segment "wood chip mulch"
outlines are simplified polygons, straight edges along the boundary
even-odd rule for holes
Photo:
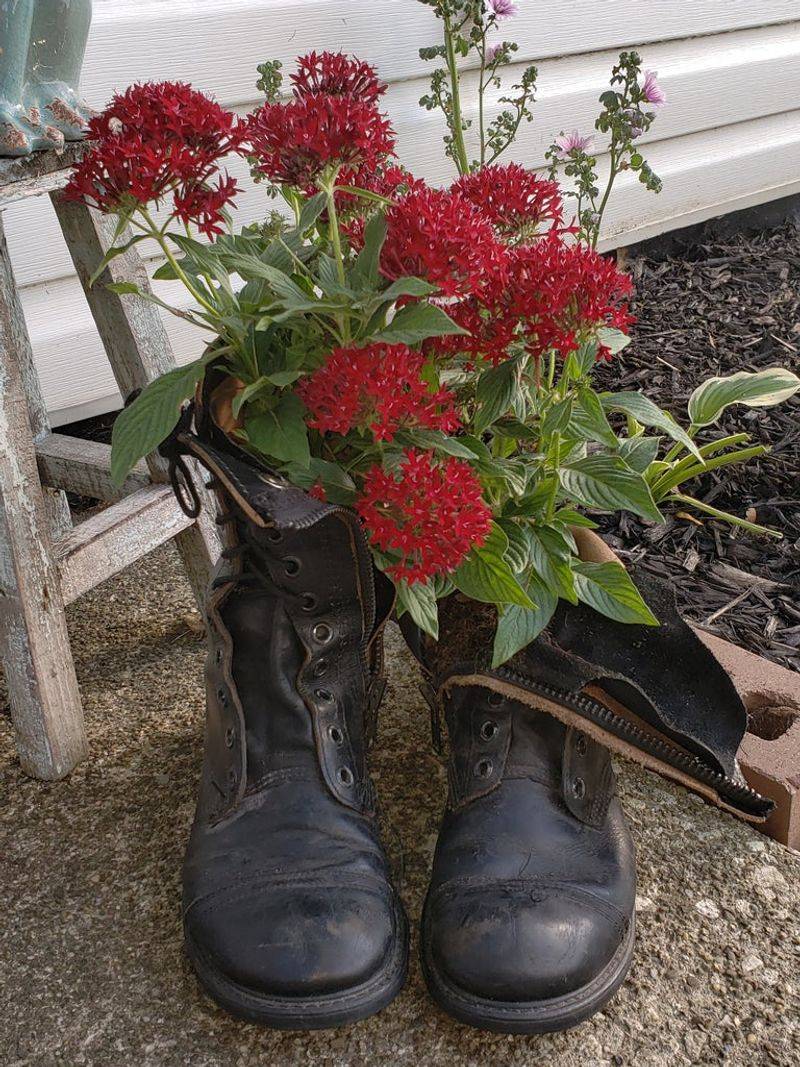
[[[800,671],[800,397],[771,409],[728,408],[715,434],[701,433],[700,442],[746,430],[755,442],[770,445],[772,452],[741,467],[732,466],[706,475],[684,491],[714,507],[783,531],[782,541],[754,535],[672,504],[666,525],[648,525],[627,514],[604,517],[601,532],[622,555],[673,583],[683,615],[706,629],[792,669]],[[636,283],[634,343],[599,373],[602,388],[640,390],[686,423],[686,403],[694,387],[708,377],[781,365],[800,370],[800,230],[790,223],[781,228],[749,237],[714,238],[681,251],[679,256],[657,257],[635,252],[626,264]]]

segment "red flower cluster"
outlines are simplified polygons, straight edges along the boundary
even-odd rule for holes
[[[491,165],[462,176],[452,188],[470,202],[494,227],[501,236],[507,239],[529,240],[545,227],[550,229],[560,227],[563,221],[563,207],[558,182],[540,178],[535,172],[514,163],[506,165]]]
[[[106,213],[139,205],[156,204],[172,194],[175,214],[182,222],[194,223],[209,236],[221,231],[222,210],[233,200],[237,190],[235,179],[220,174],[219,162],[241,145],[242,125],[235,115],[183,83],[162,82],[135,85],[114,97],[105,111],[88,122],[88,139],[95,143],[75,168],[64,194],[70,199],[84,201]]]
[[[387,86],[379,81],[374,67],[367,63],[350,57],[343,53],[324,52],[319,54],[313,52],[297,59],[297,72],[291,75],[295,98],[309,95],[324,94],[336,96],[350,96],[373,104],[386,92]]]
[[[459,566],[472,548],[481,546],[490,532],[492,517],[491,510],[483,500],[480,482],[467,463],[453,458],[440,460],[431,454],[412,449],[406,451],[398,470],[389,473],[376,464],[365,475],[362,495],[356,506],[371,541],[378,549],[401,558],[387,570],[395,580],[406,580],[409,584],[426,580],[433,575],[450,572]]]
[[[363,348],[350,347],[335,349],[321,368],[300,383],[297,390],[310,414],[309,425],[323,432],[346,434],[352,429],[369,430],[377,441],[390,441],[400,428],[421,427],[451,432],[459,428],[460,422],[454,406],[454,395],[444,388],[432,393],[422,376],[425,357],[405,346],[375,343]]]
[[[298,71],[292,77],[295,96],[286,103],[266,103],[249,118],[248,140],[257,170],[274,182],[306,188],[313,185],[324,170],[330,166],[374,170],[394,152],[394,134],[388,119],[376,106],[377,99],[385,90],[371,66],[341,54],[312,53],[298,59]]]
[[[450,297],[480,291],[488,284],[501,285],[506,279],[507,249],[497,238],[491,224],[476,208],[457,192],[423,186],[411,191],[386,211],[387,234],[381,257],[381,271],[389,280],[408,275],[418,276],[439,287],[443,295]]]
[[[553,348],[565,357],[592,331],[601,326],[615,327],[624,331],[634,322],[626,302],[632,291],[632,283],[629,277],[619,272],[614,263],[583,244],[568,244],[554,236],[514,251],[514,283],[510,301],[511,313],[519,318],[530,352],[539,353]]]
[[[514,339],[523,339],[532,354],[539,355],[553,348],[564,357],[599,326],[612,326],[624,331],[635,321],[628,311],[627,301],[632,291],[631,279],[618,271],[614,263],[585,245],[565,243],[555,231],[533,242],[514,246],[508,253],[508,280],[492,281],[446,310],[469,335],[437,339],[427,347],[441,353],[463,353],[478,361],[485,360],[495,365],[507,359],[508,347]],[[597,358],[606,358],[602,348]]]

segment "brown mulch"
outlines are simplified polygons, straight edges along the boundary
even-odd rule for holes
[[[682,614],[705,628],[788,667],[800,671],[800,397],[779,406],[755,410],[740,406],[727,410],[714,434],[704,433],[700,439],[746,431],[755,443],[769,444],[771,453],[741,467],[732,466],[705,476],[684,490],[716,508],[751,519],[784,532],[782,541],[753,535],[695,513],[696,522],[671,504],[667,524],[651,527],[626,514],[603,519],[602,533],[624,556],[674,584]],[[637,284],[635,342],[599,374],[603,388],[640,389],[686,424],[686,402],[693,389],[707,377],[782,365],[797,371],[800,367],[800,231],[790,223],[779,229],[752,236],[716,238],[681,249],[678,255],[658,256],[643,246],[626,263]]]

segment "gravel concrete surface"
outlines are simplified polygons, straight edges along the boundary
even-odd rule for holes
[[[162,550],[78,602],[69,619],[90,737],[91,757],[64,782],[48,784],[26,779],[15,760],[9,718],[0,714],[0,891],[3,903],[0,943],[0,1063],[3,1067],[53,1064],[153,1067],[271,1064],[341,1065],[382,1063],[453,1067],[527,1065],[800,1064],[800,860],[786,850],[698,799],[626,763],[620,767],[620,789],[639,849],[638,948],[630,978],[605,1011],[569,1033],[530,1038],[485,1034],[465,1028],[439,1013],[427,996],[415,956],[406,991],[382,1014],[346,1029],[309,1034],[275,1033],[232,1020],[201,993],[182,954],[179,865],[192,814],[201,755],[203,642],[194,629],[193,603],[172,549]],[[390,681],[373,767],[386,815],[386,836],[414,927],[419,916],[445,791],[445,776],[430,748],[427,710],[417,692],[417,673],[394,628],[389,636]]]

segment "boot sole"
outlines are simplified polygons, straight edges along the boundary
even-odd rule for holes
[[[188,957],[202,986],[215,1002],[236,1017],[280,1030],[306,1031],[339,1027],[367,1018],[387,1006],[405,986],[408,966],[409,944],[408,923],[402,908],[398,903],[394,909],[398,935],[393,949],[380,971],[360,985],[344,991],[312,997],[267,995],[259,993],[232,980],[219,971],[193,939],[185,931],[185,944]]]
[[[588,1019],[604,1006],[625,980],[632,962],[635,940],[635,923],[633,915],[626,936],[617,951],[601,973],[585,986],[566,995],[550,999],[525,1002],[509,1002],[479,997],[464,990],[445,979],[435,967],[428,948],[429,939],[423,935],[423,944],[420,954],[423,973],[431,996],[442,1009],[458,1021],[481,1030],[514,1034],[533,1034],[567,1030]]]

